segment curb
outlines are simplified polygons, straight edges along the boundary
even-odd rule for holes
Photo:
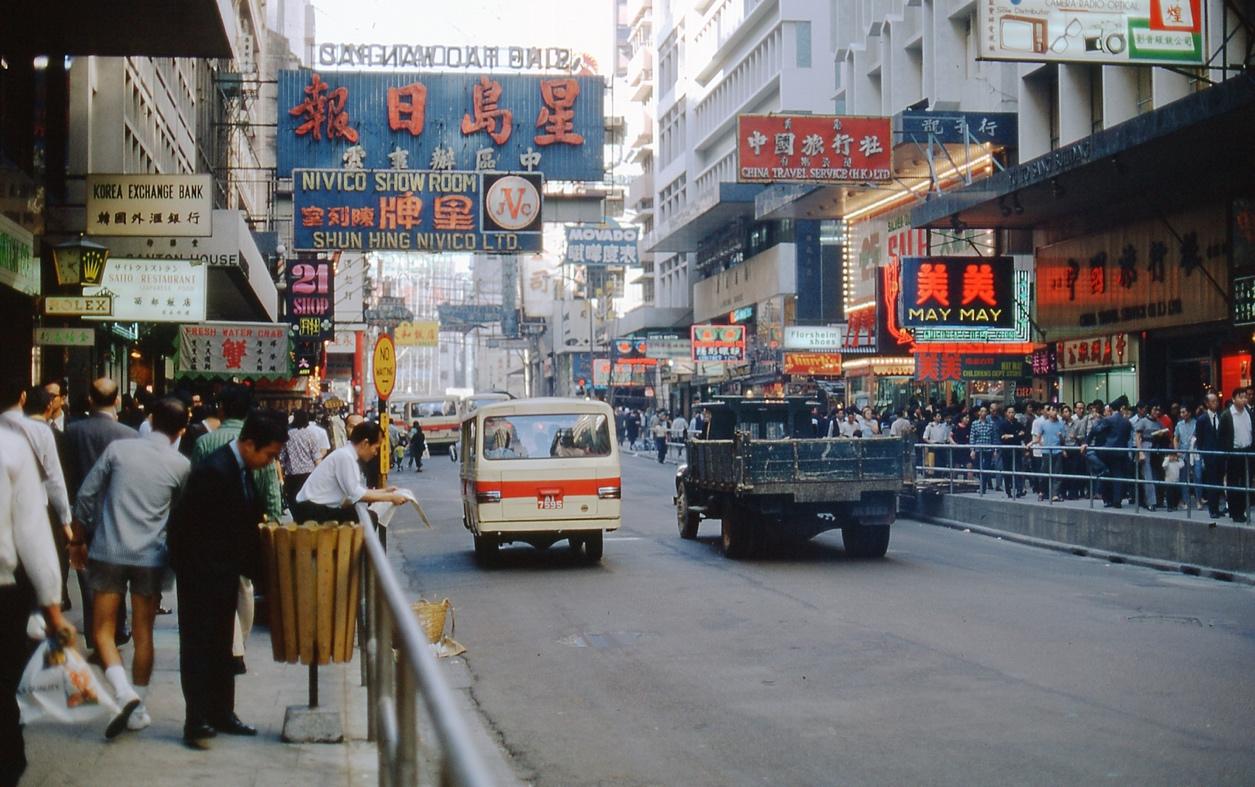
[[[967,531],[1024,545],[1070,554],[1081,557],[1089,557],[1115,564],[1127,564],[1161,571],[1209,578],[1217,580],[1255,586],[1255,575],[1209,568],[1190,564],[1122,554],[1028,536],[962,522],[955,520],[918,514],[910,514],[911,518],[923,523],[956,530]]]

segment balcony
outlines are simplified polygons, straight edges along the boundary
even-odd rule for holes
[[[654,77],[654,58],[653,51],[645,45],[637,48],[628,62],[627,73],[627,81],[632,90],[631,99],[635,101],[646,100],[651,89]]]
[[[652,171],[648,171],[632,179],[627,189],[627,208],[637,212],[651,212],[655,196],[654,187],[654,177]]]
[[[652,114],[646,105],[638,105],[639,109],[631,110],[631,124],[632,128],[628,143],[631,148],[642,148],[652,143],[654,139],[654,130],[655,122]]]
[[[628,0],[627,5],[627,12],[628,26],[633,27],[637,24],[652,11],[653,4],[652,0]]]

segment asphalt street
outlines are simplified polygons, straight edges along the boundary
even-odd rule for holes
[[[402,471],[392,481],[416,490],[436,528],[424,531],[411,517],[394,526],[389,548],[413,595],[454,601],[458,640],[467,646],[474,702],[521,778],[540,785],[735,784],[1249,784],[1255,781],[1255,591],[1252,587],[1077,557],[907,520],[897,522],[886,559],[846,560],[838,531],[769,558],[733,563],[718,552],[718,521],[705,521],[697,542],[679,539],[672,501],[674,467],[631,456],[623,457],[624,528],[607,537],[603,562],[583,566],[559,543],[543,553],[523,544],[504,548],[495,568],[475,564],[470,535],[462,526],[455,464],[437,455],[420,475]]]

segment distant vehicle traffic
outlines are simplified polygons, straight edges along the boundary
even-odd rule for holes
[[[423,430],[426,443],[430,451],[446,450],[457,442],[458,437],[460,396],[441,396],[425,397],[397,396],[389,401],[389,409],[393,418],[398,421],[398,426],[408,430],[416,420]]]
[[[604,532],[617,530],[620,525],[621,480],[618,444],[613,435],[613,410],[603,402],[554,398],[499,401],[478,408],[463,420],[461,431],[461,477],[465,527],[472,533],[477,558],[487,563],[502,544],[520,541],[544,550],[559,540],[567,539],[572,550],[591,563],[602,558]]]

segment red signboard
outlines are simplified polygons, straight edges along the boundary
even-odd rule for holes
[[[749,182],[833,184],[875,182],[885,182],[892,179],[892,144],[890,118],[822,115],[739,115],[738,120],[738,182]]]
[[[745,361],[746,340],[745,325],[716,325],[702,324],[691,326],[692,359],[701,362],[714,362],[741,363]]]
[[[817,376],[842,376],[842,356],[837,353],[784,352],[784,373]]]

